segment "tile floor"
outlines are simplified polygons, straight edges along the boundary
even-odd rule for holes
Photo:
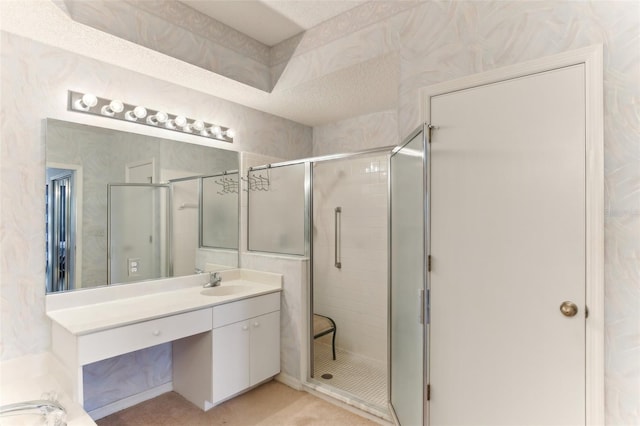
[[[332,360],[331,346],[315,340],[314,349],[314,378],[318,381],[346,392],[384,412],[387,412],[387,381],[386,366],[383,362],[379,362],[336,348],[336,360]],[[331,374],[332,378],[326,379],[321,376],[327,373]]]
[[[145,402],[113,414],[97,421],[98,426],[223,426],[369,426],[377,424],[305,392],[297,391],[276,381],[270,381],[253,390],[221,404],[206,412],[202,411],[175,392],[170,392]]]

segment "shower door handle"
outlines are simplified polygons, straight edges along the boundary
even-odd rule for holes
[[[336,207],[334,210],[334,230],[335,228],[334,237],[334,266],[339,269],[341,268],[341,255],[340,251],[341,229],[341,211],[342,213],[341,207]]]
[[[419,324],[420,324],[424,325],[425,321],[425,304],[424,289],[419,289],[418,292],[418,299],[419,311],[418,320]]]

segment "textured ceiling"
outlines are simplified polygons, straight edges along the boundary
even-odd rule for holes
[[[297,83],[278,86],[270,93],[255,88],[215,73],[76,22],[69,17],[59,6],[47,0],[35,1],[0,1],[0,16],[3,30],[108,63],[123,67],[142,74],[186,87],[311,126],[320,125],[373,112],[394,108],[397,100],[398,74],[398,58],[396,52],[367,59],[351,65],[311,77],[300,75]]]
[[[181,2],[206,15],[231,27],[268,46],[273,46],[365,2],[366,0],[301,1],[267,0],[180,0]]]

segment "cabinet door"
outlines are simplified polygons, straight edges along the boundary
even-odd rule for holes
[[[242,321],[212,330],[213,370],[213,403],[215,404],[245,389],[250,386],[249,373],[249,357],[250,325],[250,321]]]
[[[251,329],[250,354],[250,383],[253,385],[273,376],[280,372],[280,311],[267,314],[253,318],[249,321]]]

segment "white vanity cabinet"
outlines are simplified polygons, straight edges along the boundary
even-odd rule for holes
[[[279,310],[247,320],[215,328],[212,332],[213,366],[213,401],[214,405],[234,395],[279,373],[280,369],[279,349],[279,336],[280,319]]]
[[[205,410],[280,373],[280,293],[278,292],[213,307],[212,332],[173,342],[174,389],[191,402]],[[196,371],[192,368],[194,363],[207,366]]]
[[[167,342],[173,342],[173,389],[204,410],[278,374],[280,370],[280,302],[282,286],[282,275],[248,270],[235,269],[221,272],[222,284],[218,289],[202,289],[202,275],[174,277],[163,280],[56,294],[47,296],[47,313],[52,325],[52,351],[64,366],[61,376],[74,400],[83,406],[83,366],[91,363]]]

